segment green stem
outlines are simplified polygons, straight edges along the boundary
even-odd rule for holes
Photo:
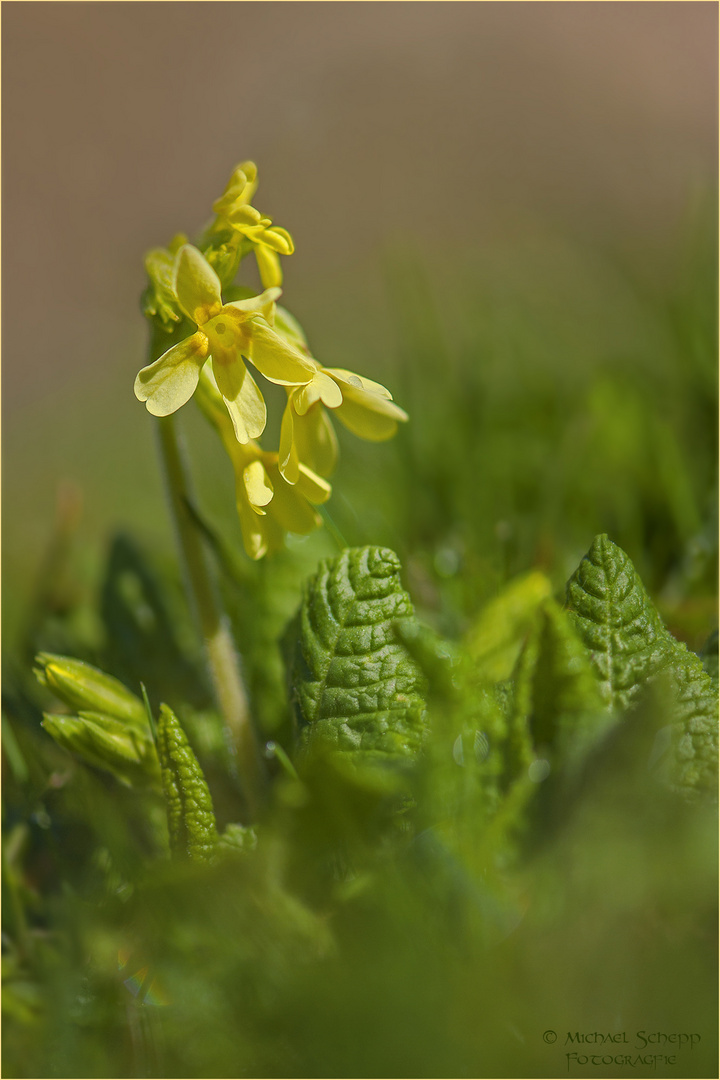
[[[202,539],[188,508],[190,493],[189,476],[177,434],[173,415],[159,418],[160,445],[173,517],[176,525],[190,591],[203,636],[216,700],[226,726],[249,811],[254,815],[261,804],[265,783],[265,773],[250,715],[248,700],[240,669],[239,660],[230,631],[227,617],[222,609]]]

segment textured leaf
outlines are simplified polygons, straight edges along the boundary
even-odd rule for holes
[[[668,659],[668,650],[675,644],[649,599],[629,557],[604,534],[597,537],[567,585],[567,603],[575,627],[590,653],[590,657],[604,705],[622,712],[635,700],[644,682],[661,669]]]
[[[202,770],[177,718],[166,705],[161,705],[157,728],[157,747],[161,768],[162,783],[166,806],[171,850],[173,854],[197,860],[208,860],[214,852],[217,842],[216,824],[211,797]]]
[[[338,558],[324,562],[306,588],[296,626],[299,638],[292,668],[292,697],[302,747],[320,739],[343,751],[360,752],[364,758],[402,758],[419,752],[425,731],[422,673],[396,632],[396,626],[414,619],[412,602],[400,583],[400,561],[392,550],[375,547],[348,549]]]
[[[605,536],[597,537],[568,584],[568,601],[573,621],[588,649],[602,699],[606,707],[616,712],[624,711],[635,703],[644,686],[655,683],[660,689],[670,717],[666,772],[669,785],[686,796],[705,791],[715,791],[717,786],[718,739],[718,685],[705,668],[703,660],[674,639],[666,629],[648,597],[628,556]]]
[[[670,782],[675,789],[686,795],[693,795],[704,791],[716,793],[718,780],[718,683],[709,676],[699,658],[680,644],[676,644],[669,665],[670,701],[673,717],[671,743],[673,764]]]

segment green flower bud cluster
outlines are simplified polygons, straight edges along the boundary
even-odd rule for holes
[[[78,659],[41,652],[36,658],[35,675],[40,683],[55,694],[65,705],[76,711],[75,715],[60,713],[44,713],[43,726],[59,745],[76,754],[88,764],[111,773],[126,785],[156,784],[160,777],[158,760],[146,710],[142,701],[115,678]]]

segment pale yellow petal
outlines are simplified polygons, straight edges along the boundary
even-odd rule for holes
[[[295,416],[293,435],[298,461],[323,477],[331,476],[335,468],[338,456],[338,447],[337,438],[330,418],[322,405],[316,404],[302,417]]]
[[[283,292],[279,287],[268,287],[260,294],[241,300],[230,302],[222,308],[221,312],[244,322],[249,316],[260,314],[272,327],[275,314],[275,304]]]
[[[260,390],[241,359],[237,357],[227,363],[220,362],[217,356],[213,356],[213,371],[217,384],[231,418],[238,443],[245,443],[260,436],[265,428],[267,413],[265,403]]]
[[[198,332],[170,349],[152,364],[142,369],[137,376],[134,388],[136,397],[147,404],[148,411],[157,416],[165,416],[173,413],[188,401],[196,389],[201,369],[208,355],[208,343],[205,335]]]
[[[187,316],[200,326],[218,313],[222,307],[221,284],[217,274],[199,250],[192,245],[186,244],[181,247],[176,256],[175,269],[175,290],[180,306]]]
[[[407,414],[392,401],[373,392],[357,388],[348,383],[343,385],[343,404],[336,410],[336,414],[349,430],[360,437],[372,441],[383,441],[395,435],[398,423],[408,420]]]
[[[267,517],[258,515],[248,503],[243,481],[240,478],[236,484],[236,500],[244,547],[250,558],[257,560],[263,557],[267,552],[269,547],[268,538]]]
[[[249,358],[258,369],[269,381],[282,385],[303,385],[310,381],[316,369],[311,362],[271,328],[261,315],[253,318],[247,330],[250,336],[250,353]]]
[[[299,470],[300,474],[296,487],[298,492],[314,504],[321,504],[327,501],[332,492],[331,485],[320,476],[305,466],[301,464]]]
[[[329,408],[337,408],[342,404],[343,395],[337,383],[321,371],[316,371],[310,383],[298,390],[293,397],[293,405],[299,416],[304,416],[315,403],[320,401]]]
[[[295,424],[298,419],[294,412],[292,402],[294,393],[289,396],[282,419],[278,459],[279,469],[283,477],[288,483],[293,484],[297,482],[299,474],[299,462],[297,449],[295,441]]]
[[[357,389],[361,389],[376,393],[382,397],[392,400],[392,396],[389,390],[381,384],[367,378],[345,369],[329,368],[324,368],[325,372],[342,383],[350,385]]]
[[[272,466],[268,460],[266,467],[274,485],[274,497],[267,510],[268,516],[284,530],[303,535],[310,533],[321,524],[321,519],[307,499],[296,487],[290,485],[283,480],[276,466]],[[275,455],[267,455],[270,460]]]
[[[281,265],[279,257],[274,250],[262,244],[255,244],[254,250],[261,280],[265,287],[279,286],[282,284],[283,276]]]
[[[243,479],[248,500],[252,508],[258,513],[265,514],[264,507],[273,499],[273,487],[260,460],[256,460],[247,465],[243,472]]]

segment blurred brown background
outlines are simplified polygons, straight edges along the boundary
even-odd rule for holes
[[[387,245],[409,241],[428,256],[480,252],[512,243],[536,220],[592,242],[612,243],[659,267],[697,192],[715,178],[717,157],[717,6],[704,3],[17,3],[3,3],[3,372],[6,569],[21,576],[41,554],[52,521],[57,481],[71,476],[85,489],[88,529],[103,528],[106,519],[138,516],[158,493],[147,417],[131,395],[134,375],[143,362],[144,330],[138,307],[144,252],[179,230],[196,231],[237,161],[253,157],[260,166],[259,208],[292,231],[298,253],[285,263],[287,300],[325,350],[353,324],[379,354],[372,304],[382,288],[377,262]],[[364,369],[374,378],[383,375],[377,356]]]

